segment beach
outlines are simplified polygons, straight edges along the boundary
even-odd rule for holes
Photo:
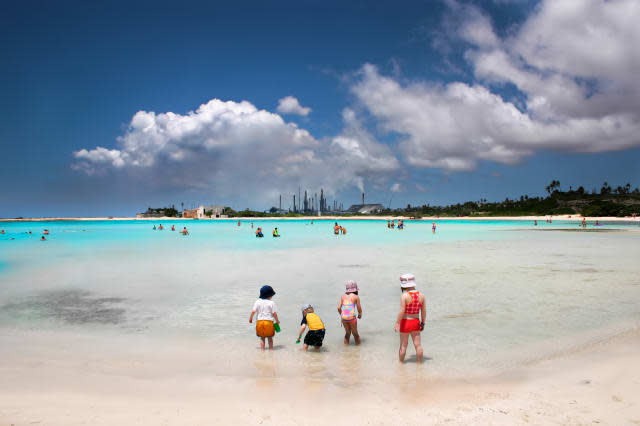
[[[388,230],[384,221],[344,221],[349,234],[335,237],[331,220],[257,221],[267,231],[278,225],[282,238],[256,239],[247,221],[183,221],[192,234],[185,238],[169,231],[153,231],[148,221],[98,221],[46,223],[52,233],[45,243],[25,233],[29,222],[13,222],[0,243],[0,399],[1,424],[199,424],[236,422],[242,424],[427,424],[524,424],[632,424],[640,419],[634,396],[640,389],[640,377],[635,370],[640,347],[638,305],[640,298],[637,261],[640,251],[636,223],[606,224],[595,232],[565,232],[579,227],[573,222],[534,225],[520,221],[442,221],[433,235],[429,221],[408,221],[405,231]],[[399,300],[398,276],[411,271],[427,299],[427,324],[422,335],[426,361],[419,366],[410,345],[407,364],[397,362],[398,335],[392,331]],[[273,284],[282,325],[273,352],[260,353],[254,327],[247,320],[261,284]],[[364,313],[359,325],[363,345],[344,347],[336,306],[347,279],[358,280]],[[305,353],[295,344],[303,303],[313,303],[328,331],[321,353]]]
[[[3,356],[0,418],[3,424],[23,425],[34,424],[62,425],[77,424],[110,425],[114,424],[171,425],[236,423],[285,425],[316,424],[457,424],[639,424],[640,418],[637,395],[640,390],[640,371],[636,368],[640,359],[640,332],[636,329],[493,377],[462,380],[413,380],[390,386],[384,383],[337,385],[309,377],[282,379],[266,368],[263,376],[255,380],[241,380],[231,377],[212,377],[208,375],[206,351],[187,354],[186,347],[152,359],[131,356],[128,352],[116,354],[100,353],[91,358],[71,356],[62,348],[68,344],[90,346],[93,342],[78,336],[37,337],[47,348],[9,340],[3,334],[5,352]],[[264,355],[265,368],[278,352]],[[410,362],[405,368],[415,370],[417,365]],[[176,372],[175,363],[183,366],[183,371]],[[184,365],[190,361],[192,369]],[[346,417],[339,413],[353,413]]]

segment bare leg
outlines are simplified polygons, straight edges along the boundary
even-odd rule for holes
[[[400,339],[399,358],[400,362],[404,362],[406,351],[408,344],[409,333],[400,333]]]
[[[308,350],[308,345],[306,344],[304,344],[303,349],[306,353]]]
[[[269,349],[272,350],[273,350],[273,337],[268,337],[268,341]]]
[[[357,320],[355,320],[351,322],[351,331],[354,337],[355,344],[358,345],[360,344],[360,338],[357,327]]]
[[[265,349],[265,338],[263,337],[261,337],[260,343],[261,351],[264,351]]]
[[[347,345],[350,343],[351,329],[351,324],[348,322],[342,321],[343,326],[345,330],[344,344]]]
[[[422,363],[423,359],[423,349],[421,343],[421,337],[420,332],[416,331],[412,332],[411,331],[411,336],[416,352],[417,361],[418,363]]]

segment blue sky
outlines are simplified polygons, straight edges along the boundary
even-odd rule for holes
[[[151,205],[216,203],[242,208],[266,209],[275,204],[281,192],[287,201],[300,184],[313,192],[321,188],[346,205],[358,202],[363,187],[369,201],[402,206],[409,204],[437,204],[542,194],[552,178],[566,185],[598,187],[603,183],[640,185],[640,112],[635,77],[640,73],[639,32],[635,28],[640,11],[633,1],[585,1],[570,8],[546,1],[489,0],[472,2],[436,0],[393,4],[386,2],[246,2],[237,6],[207,2],[109,2],[100,6],[83,2],[16,2],[6,5],[0,15],[0,140],[2,151],[0,217],[34,216],[131,215]],[[295,108],[278,104],[287,95],[298,101]]]

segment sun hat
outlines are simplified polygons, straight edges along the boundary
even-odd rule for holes
[[[411,288],[416,286],[415,279],[414,275],[410,273],[407,273],[400,276],[401,288]]]
[[[266,285],[260,288],[260,294],[259,298],[262,299],[266,299],[266,298],[274,296],[276,294],[272,287],[268,285]]]
[[[357,283],[353,280],[350,280],[346,282],[346,291],[347,293],[351,293],[359,291]]]
[[[312,305],[310,304],[307,304],[303,305],[301,309],[303,312],[308,309],[312,308]]]

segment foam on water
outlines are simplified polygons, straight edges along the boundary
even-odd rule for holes
[[[396,364],[398,337],[392,330],[399,303],[398,275],[412,271],[427,297],[429,322],[422,336],[428,363],[418,374],[431,376],[500,371],[638,325],[640,289],[637,261],[640,250],[640,232],[537,232],[541,229],[577,229],[577,223],[540,224],[537,230],[523,222],[438,222],[437,234],[431,234],[431,223],[408,222],[405,231],[387,229],[385,222],[345,221],[347,236],[333,236],[331,221],[279,221],[252,221],[263,228],[266,238],[256,240],[247,220],[239,228],[234,221],[177,221],[176,230],[186,225],[192,234],[186,237],[170,231],[152,231],[152,222],[55,222],[37,225],[52,231],[47,242],[39,242],[40,233],[24,234],[27,229],[36,230],[33,223],[11,223],[0,243],[0,283],[0,330],[60,331],[84,334],[127,348],[129,342],[144,340],[149,353],[162,353],[168,344],[203,349],[213,364],[214,374],[256,377],[297,375],[340,381],[346,372],[363,380],[387,380],[398,375],[416,373]],[[247,319],[261,284],[274,285],[283,331],[276,336],[277,351],[266,358],[256,350],[258,341]],[[355,279],[359,283],[364,312],[359,328],[363,338],[362,346],[344,348],[336,307],[347,279]],[[320,354],[300,354],[295,341],[301,318],[299,305],[312,302],[328,329],[324,349]],[[632,229],[638,225],[608,225],[600,229]],[[273,226],[279,227],[282,238],[270,238]]]

